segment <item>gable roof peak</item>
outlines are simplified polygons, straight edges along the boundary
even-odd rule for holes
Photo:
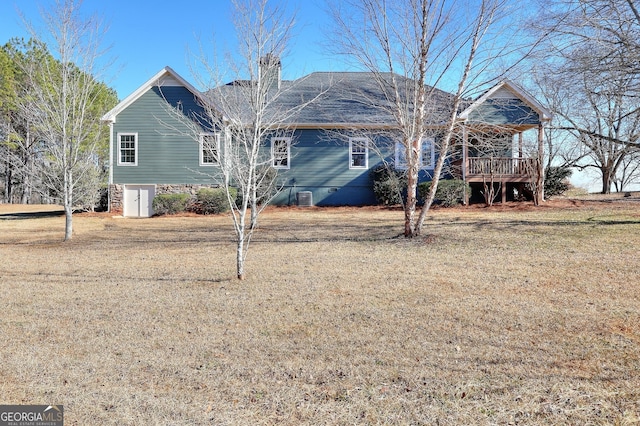
[[[199,99],[202,95],[201,92],[192,85],[168,65],[164,67],[132,93],[121,101],[101,118],[101,121],[108,123],[114,123],[118,114],[134,102],[150,89],[155,86],[183,86]]]
[[[487,100],[499,97],[501,90],[507,90],[512,93],[515,97],[521,100],[538,113],[541,121],[548,121],[552,118],[552,113],[519,85],[508,79],[504,79],[489,89],[461,113],[459,118],[464,120],[468,119],[470,114]]]

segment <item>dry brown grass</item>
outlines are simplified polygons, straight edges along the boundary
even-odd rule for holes
[[[562,200],[537,208],[516,204],[488,209],[437,210],[427,221],[427,236],[416,241],[400,239],[402,213],[383,209],[274,209],[266,212],[248,258],[248,280],[234,281],[234,249],[228,217],[168,217],[136,220],[89,214],[76,216],[74,240],[62,244],[63,217],[17,218],[0,215],[0,404],[64,404],[67,425],[336,424],[527,424],[638,424],[640,412],[640,309],[639,292],[640,203]]]

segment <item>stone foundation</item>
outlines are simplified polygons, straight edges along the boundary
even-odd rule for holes
[[[115,214],[123,214],[123,185],[119,184],[110,184],[108,188],[109,198],[109,207],[108,211]]]
[[[155,194],[158,195],[162,194],[185,193],[195,196],[200,189],[205,188],[218,188],[220,185],[192,184],[155,184]],[[123,199],[124,193],[124,184],[109,184],[109,212],[116,214],[123,214],[124,201]]]

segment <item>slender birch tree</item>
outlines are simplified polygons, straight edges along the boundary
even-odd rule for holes
[[[502,0],[455,1],[443,0],[347,0],[337,3],[332,10],[337,27],[335,39],[337,51],[353,59],[356,65],[370,71],[389,104],[383,107],[395,118],[388,139],[401,143],[407,170],[406,201],[404,205],[404,235],[411,238],[420,235],[425,218],[434,200],[439,180],[448,154],[458,129],[458,119],[464,99],[479,83],[479,76],[497,61],[517,50],[503,40],[500,44],[500,31],[496,24],[504,17],[507,2]],[[438,156],[429,193],[421,210],[417,209],[417,188],[421,159],[421,145],[426,136],[438,140]],[[435,88],[444,84],[454,87],[453,93],[449,95]]]
[[[95,17],[83,18],[80,8],[82,2],[78,0],[56,0],[52,9],[41,13],[45,28],[41,33],[30,26],[33,39],[39,44],[48,47],[52,53],[21,64],[27,79],[20,108],[23,116],[29,117],[34,134],[42,143],[42,156],[40,165],[41,179],[53,197],[61,199],[65,213],[65,241],[71,239],[73,234],[72,215],[77,201],[97,192],[100,184],[99,173],[99,150],[102,127],[99,122],[100,115],[111,106],[109,101],[103,103],[110,91],[99,79],[104,68],[99,62],[103,55],[100,44],[104,29]]]
[[[312,100],[303,100],[295,106],[287,106],[280,102],[282,96],[293,87],[291,83],[281,84],[281,59],[286,53],[294,25],[294,17],[281,5],[272,7],[267,0],[233,0],[233,20],[239,49],[226,55],[223,69],[202,56],[198,60],[199,70],[194,71],[199,85],[208,88],[203,95],[202,103],[204,114],[195,130],[204,127],[219,132],[220,145],[212,151],[218,156],[220,176],[227,194],[236,237],[236,255],[237,279],[245,279],[245,263],[252,237],[257,228],[259,215],[278,192],[280,187],[276,168],[289,160],[289,152],[295,130],[290,123],[293,116]]]

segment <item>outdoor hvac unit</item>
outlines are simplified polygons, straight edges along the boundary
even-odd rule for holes
[[[297,205],[303,207],[308,207],[313,206],[313,201],[312,192],[310,191],[300,191],[296,193],[297,199]]]

